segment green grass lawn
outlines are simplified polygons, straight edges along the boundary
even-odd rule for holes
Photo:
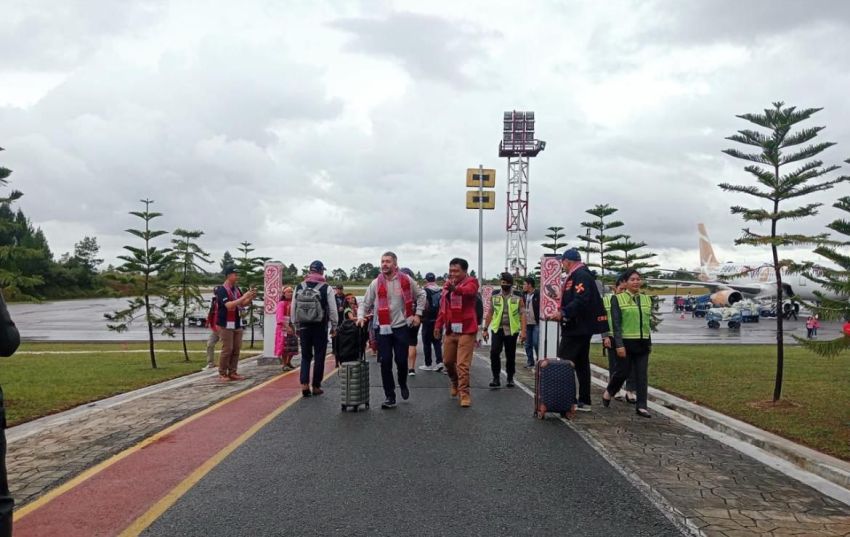
[[[148,353],[124,351],[147,349],[147,343],[23,343],[17,354],[10,358],[0,359],[0,383],[4,391],[7,419],[10,426],[93,401],[199,371],[205,363],[205,342],[188,342],[191,362],[185,362],[182,352],[164,352],[157,355],[158,368],[152,370]],[[157,350],[183,350],[180,341],[156,342]],[[57,354],[26,354],[34,351],[61,351]],[[243,348],[243,356],[251,355],[246,344]],[[90,353],[77,354],[73,351],[90,351]]]
[[[773,345],[665,345],[654,345],[650,361],[649,377],[650,385],[845,460],[850,460],[850,354],[831,359],[820,358],[798,347],[786,347],[782,399],[784,403],[776,407],[770,404],[774,387],[776,353]],[[599,344],[591,352],[592,359],[597,365],[607,368],[607,359],[602,357]]]

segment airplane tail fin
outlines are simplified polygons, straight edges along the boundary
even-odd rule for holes
[[[700,259],[700,279],[706,281],[715,279],[720,266],[720,264],[716,257],[705,227],[703,223],[698,223]]]

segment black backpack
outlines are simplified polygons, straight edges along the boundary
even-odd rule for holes
[[[426,296],[426,308],[423,316],[425,321],[435,321],[438,317],[442,294],[442,290],[440,289],[425,288]]]
[[[364,347],[361,343],[362,337],[362,331],[353,320],[346,319],[339,325],[337,330],[338,346],[338,359],[340,363],[358,360],[362,358]]]

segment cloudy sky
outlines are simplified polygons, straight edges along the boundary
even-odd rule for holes
[[[839,143],[825,153],[825,162],[838,163],[850,156],[850,109],[846,106],[850,75],[850,3],[842,1],[721,0],[510,2],[250,1],[233,2],[72,0],[62,1],[5,0],[0,25],[0,141],[3,165],[13,169],[13,186],[25,192],[19,206],[46,232],[55,255],[70,250],[83,235],[97,235],[107,260],[113,260],[137,223],[129,214],[147,196],[165,216],[156,221],[162,229],[186,228],[206,231],[202,244],[216,257],[249,239],[262,254],[301,266],[315,258],[346,270],[391,248],[414,270],[442,270],[454,254],[476,261],[477,213],[464,210],[464,169],[480,164],[497,169],[497,210],[485,214],[485,273],[494,274],[504,266],[505,162],[497,153],[503,110],[535,110],[538,136],[549,145],[531,164],[529,254],[536,259],[546,226],[564,225],[570,240],[580,233],[585,209],[604,202],[619,208],[625,231],[660,252],[664,267],[697,266],[696,222],[705,222],[722,260],[759,261],[767,253],[731,245],[743,226],[728,207],[749,200],[719,191],[718,182],[751,182],[741,163],[720,152],[733,144],[723,138],[746,126],[735,114],[759,111],[778,99],[802,107],[825,107],[810,124],[827,126],[822,138]],[[794,228],[818,232],[839,214],[828,207],[820,215]],[[845,186],[819,198],[827,202],[850,189]]]

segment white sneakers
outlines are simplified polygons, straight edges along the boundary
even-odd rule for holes
[[[202,368],[201,371],[201,372],[217,369],[216,366],[208,364]]]
[[[430,366],[426,365],[421,365],[420,364],[419,369],[425,371],[443,371],[444,367],[445,366],[441,363]]]

